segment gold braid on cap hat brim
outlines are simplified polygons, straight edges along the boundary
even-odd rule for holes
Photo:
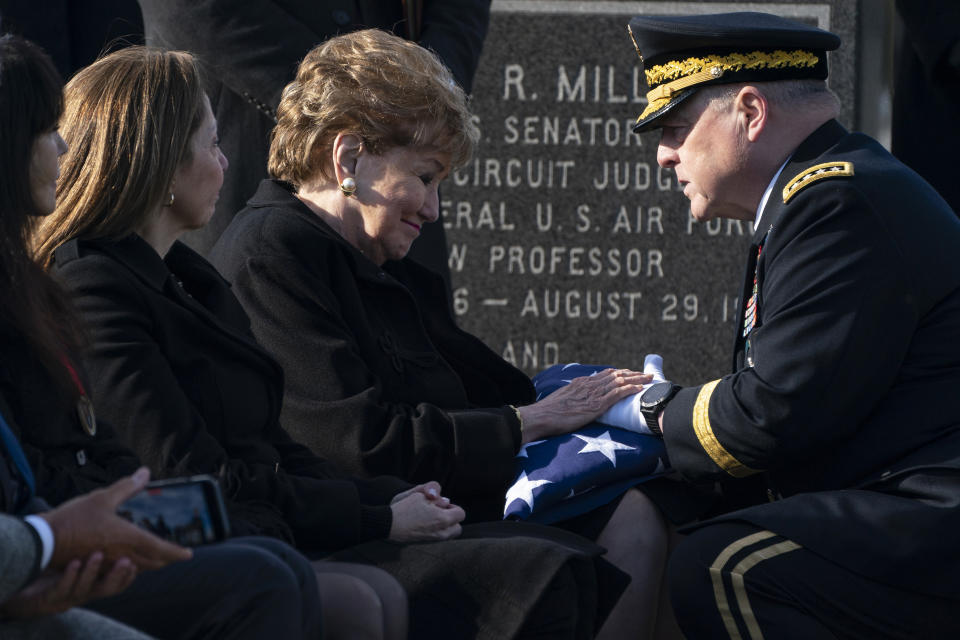
[[[734,53],[722,56],[693,57],[653,66],[644,71],[648,86],[659,85],[646,94],[648,104],[637,120],[639,122],[651,114],[668,104],[673,95],[689,87],[720,78],[727,72],[737,72],[743,70],[798,68],[813,68],[819,61],[819,57],[811,52],[804,50],[785,51],[776,50],[771,52],[756,51],[747,53]],[[667,80],[673,80],[662,85]]]

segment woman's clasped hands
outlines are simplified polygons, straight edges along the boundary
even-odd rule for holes
[[[466,517],[463,509],[451,503],[449,499],[441,495],[441,487],[439,483],[432,481],[411,488],[394,496],[390,504],[393,517],[389,539],[398,542],[431,541],[448,539],[458,537],[461,532],[460,522]]]

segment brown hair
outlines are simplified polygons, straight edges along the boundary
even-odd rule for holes
[[[479,134],[467,106],[466,96],[449,71],[433,53],[417,45],[380,30],[369,29],[334,37],[310,51],[299,66],[295,80],[285,87],[278,110],[278,122],[272,133],[268,168],[271,175],[299,187],[317,175],[333,181],[331,161],[332,145],[338,133],[351,133],[359,136],[372,153],[379,154],[398,146],[434,147],[450,153],[453,167],[462,166],[470,157]]]
[[[49,268],[56,248],[73,237],[120,239],[134,232],[150,214],[168,198],[175,170],[181,163],[190,161],[189,141],[202,122],[204,94],[196,62],[189,53],[130,46],[107,55],[75,75],[65,88],[65,108],[60,130],[70,149],[62,158],[56,210],[40,224],[34,238],[35,256],[43,266]]]

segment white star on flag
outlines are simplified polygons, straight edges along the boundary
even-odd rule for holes
[[[616,463],[615,450],[632,450],[636,448],[615,441],[611,439],[609,431],[606,431],[598,437],[585,436],[577,433],[571,434],[587,443],[578,453],[580,454],[592,452],[598,452],[602,454],[616,467]]]
[[[524,501],[532,511],[533,508],[533,497],[532,493],[533,489],[546,484],[554,484],[549,480],[529,480],[525,472],[521,472],[520,476],[508,490],[506,495],[505,510],[515,500],[519,499]]]

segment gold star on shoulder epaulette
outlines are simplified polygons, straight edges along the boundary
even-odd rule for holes
[[[782,194],[784,204],[788,203],[790,199],[804,188],[817,181],[826,178],[854,176],[854,166],[852,162],[840,161],[838,162],[829,162],[815,165],[804,170],[794,177],[784,188]]]

